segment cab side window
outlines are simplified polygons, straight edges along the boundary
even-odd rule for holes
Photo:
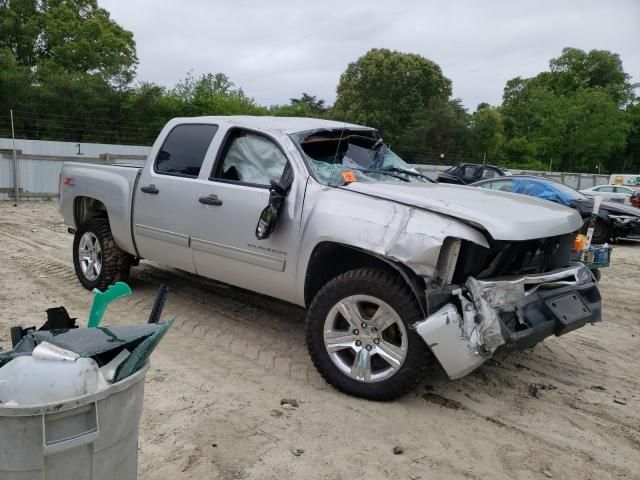
[[[490,185],[490,189],[499,191],[512,192],[513,189],[512,180],[498,180],[493,182],[488,182],[482,186],[489,185]]]
[[[487,168],[483,168],[481,178],[484,179],[493,178],[497,176],[498,176],[495,170]]]
[[[474,178],[477,172],[477,167],[473,166],[465,166],[463,169],[462,173],[462,177],[465,179],[470,179]]]
[[[236,130],[231,133],[222,151],[222,155],[219,159],[212,178],[230,182],[236,182],[255,186],[268,187],[271,180],[280,180],[287,164],[287,158],[277,145],[268,137],[254,133],[240,130]]]
[[[154,167],[155,172],[161,174],[197,178],[207,151],[218,128],[216,125],[198,124],[184,124],[177,126],[170,131],[156,157]]]

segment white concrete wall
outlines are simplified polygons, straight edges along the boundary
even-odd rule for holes
[[[59,174],[64,162],[127,163],[143,163],[151,148],[146,146],[136,146],[46,141],[16,139],[15,143],[18,159],[19,186],[21,190],[21,199],[31,199],[52,198],[57,196]],[[11,139],[0,138],[0,200],[13,200],[13,164],[12,155],[13,143]]]

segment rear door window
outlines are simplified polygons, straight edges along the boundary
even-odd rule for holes
[[[198,124],[185,124],[177,126],[170,131],[156,157],[154,167],[155,172],[162,174],[197,178],[207,151],[218,128],[216,125]]]
[[[508,192],[512,192],[512,180],[498,180],[493,182],[488,182],[482,185],[483,187],[492,189],[493,190]]]
[[[465,179],[471,179],[475,176],[477,171],[477,167],[471,166],[465,166],[462,173],[462,177]]]
[[[487,168],[483,168],[481,178],[484,179],[493,178],[499,175],[497,173],[495,170]]]

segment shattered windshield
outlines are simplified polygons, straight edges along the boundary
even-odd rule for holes
[[[315,177],[320,183],[333,186],[342,185],[355,181],[364,182],[432,182],[390,150],[386,144],[372,131],[331,130],[331,131],[302,132],[291,136],[305,158]]]

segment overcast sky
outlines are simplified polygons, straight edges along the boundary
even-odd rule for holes
[[[337,80],[348,64],[372,48],[388,48],[422,55],[440,65],[445,76],[453,81],[453,94],[472,110],[482,101],[499,105],[505,81],[516,76],[531,76],[547,68],[549,59],[558,56],[564,46],[588,49],[607,49],[620,54],[626,71],[632,75],[634,83],[640,81],[640,0],[515,1],[480,1],[324,0],[316,2],[287,0],[256,1],[186,0],[99,0],[100,4],[109,10],[116,21],[134,33],[140,62],[137,79],[171,86],[192,69],[194,74],[223,72],[261,104],[287,103],[289,98],[305,92],[334,102]]]

